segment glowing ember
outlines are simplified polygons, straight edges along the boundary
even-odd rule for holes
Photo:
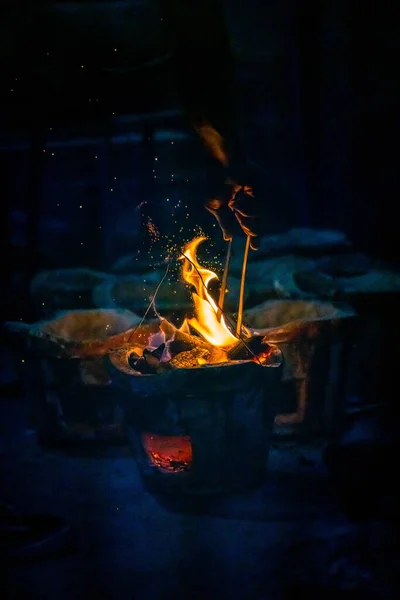
[[[151,464],[166,472],[184,472],[190,470],[192,463],[192,446],[189,436],[167,436],[150,433],[142,433],[142,439],[143,445],[148,456]]]
[[[201,267],[197,260],[197,252],[198,246],[207,238],[203,237],[197,237],[187,244],[183,252],[183,257],[182,275],[185,282],[195,287],[196,293],[193,293],[193,299],[195,307],[195,317],[187,320],[187,323],[203,337],[207,341],[214,346],[228,349],[237,343],[237,339],[229,330],[222,315],[219,321],[217,315],[218,306],[208,291],[208,286],[211,281],[218,279],[217,275],[212,271]],[[187,327],[186,322],[183,327]]]

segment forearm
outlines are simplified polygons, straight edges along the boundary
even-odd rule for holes
[[[234,84],[234,68],[228,33],[220,0],[159,0],[162,7],[164,18],[173,46],[175,61],[178,91],[185,110],[192,124],[210,153],[226,168],[239,160],[240,146],[237,135],[237,126]]]

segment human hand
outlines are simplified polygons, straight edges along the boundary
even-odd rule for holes
[[[250,236],[250,245],[253,250],[257,250],[259,246],[258,229],[256,215],[256,203],[252,188],[246,185],[240,185],[232,181],[228,181],[219,193],[212,196],[205,205],[206,209],[215,217],[223,233],[224,241],[232,240],[236,219],[246,236]]]

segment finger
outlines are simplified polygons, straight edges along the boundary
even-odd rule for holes
[[[256,251],[259,249],[260,243],[260,238],[257,236],[251,236],[250,241],[250,248],[255,251]]]
[[[219,197],[214,197],[216,198],[212,198],[207,201],[205,206],[208,211],[213,212],[220,210],[224,203],[223,199]]]
[[[237,214],[236,215],[237,221],[238,221],[242,229],[246,236],[250,236],[250,246],[252,250],[258,250],[259,246],[259,240],[257,224],[257,219],[253,218],[244,218]]]
[[[259,240],[257,230],[257,219],[253,217],[244,217],[239,213],[235,210],[235,216],[241,228],[246,236],[250,236],[250,246],[252,250],[257,250],[259,247]]]
[[[213,209],[208,202],[205,207],[216,219],[218,224],[222,231],[224,240],[228,241],[232,240],[233,234],[233,228],[234,222],[232,213],[226,205],[221,205],[220,209]]]
[[[242,190],[231,199],[230,204],[230,208],[236,212],[243,217],[249,218],[257,213],[257,203],[255,197],[251,194],[244,193]]]
[[[253,188],[251,186],[245,185],[244,187],[243,185],[243,190],[244,194],[254,197]]]
[[[236,211],[234,213],[236,218],[240,225],[240,226],[246,235],[255,236],[257,235],[257,220],[253,217],[242,216],[241,214]]]

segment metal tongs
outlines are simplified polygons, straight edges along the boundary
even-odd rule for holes
[[[247,266],[248,256],[250,245],[250,240],[251,236],[247,234],[242,267],[241,281],[239,297],[238,316],[236,328],[236,333],[239,338],[241,334],[243,314],[244,294],[244,290]],[[227,286],[227,282],[230,263],[232,244],[232,239],[228,241],[228,245],[220,291],[217,315],[219,321],[223,312],[224,300]]]

